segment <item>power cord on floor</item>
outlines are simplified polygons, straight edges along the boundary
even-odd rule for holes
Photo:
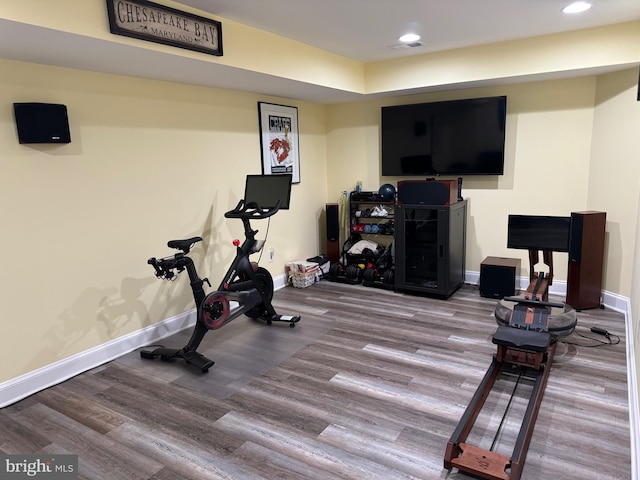
[[[595,334],[604,336],[608,341],[603,341],[593,337],[582,334],[578,332],[574,332],[579,336],[586,339],[596,342],[595,344],[586,345],[584,344],[571,342],[564,340],[561,342],[570,345],[593,348],[598,347],[609,345],[616,345],[620,343],[620,337],[616,335],[610,334],[607,330],[597,327],[591,327],[590,331]]]

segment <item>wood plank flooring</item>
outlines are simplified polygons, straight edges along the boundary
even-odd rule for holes
[[[51,453],[79,455],[79,478],[96,480],[301,479],[469,479],[468,475],[442,468],[446,444],[496,351],[490,339],[496,328],[493,312],[496,301],[480,297],[476,288],[466,285],[446,300],[322,281],[306,289],[284,288],[274,293],[274,305],[280,313],[300,313],[303,319],[295,329],[282,325],[266,326],[244,317],[206,335],[199,351],[217,362],[206,375],[191,370],[181,361],[142,360],[137,351],[0,410],[0,452],[8,454]],[[623,315],[606,309],[580,311],[577,331],[559,344],[525,465],[522,479],[631,479],[630,442]],[[510,456],[530,387],[525,382],[517,388],[507,416],[504,411],[513,390],[514,380],[506,376],[498,381],[469,438],[470,443]],[[595,325],[621,337],[621,344],[589,347],[602,339],[588,330]],[[183,346],[189,338],[190,330],[166,340],[165,345]],[[495,430],[504,416],[504,425],[498,437]]]

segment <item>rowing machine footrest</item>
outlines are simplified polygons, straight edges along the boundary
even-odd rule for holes
[[[500,325],[493,336],[493,343],[499,345],[538,352],[544,352],[550,344],[551,336],[548,332],[542,332],[511,327]]]

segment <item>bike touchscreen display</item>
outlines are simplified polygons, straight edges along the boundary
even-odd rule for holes
[[[255,203],[261,208],[274,209],[279,199],[281,202],[279,209],[289,209],[292,179],[292,174],[273,174],[271,175],[247,175],[246,180],[244,199],[246,204]]]

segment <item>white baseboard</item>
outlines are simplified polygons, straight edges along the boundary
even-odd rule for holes
[[[8,406],[37,392],[62,382],[79,374],[106,363],[146,345],[151,345],[178,332],[194,325],[196,320],[195,309],[154,324],[127,335],[118,338],[33,371],[0,384],[0,408]],[[286,274],[274,278],[274,291],[286,286]]]
[[[552,284],[549,289],[549,293],[553,295],[566,296],[566,281],[554,280]],[[465,283],[473,285],[479,286],[480,280],[480,272],[471,271],[467,271],[465,275]],[[521,291],[526,290],[531,280],[527,277],[518,277],[516,280],[517,288]]]
[[[274,284],[274,291],[276,291],[286,286],[287,284],[287,276],[284,274],[278,276],[273,278]]]
[[[639,442],[640,436],[640,405],[638,397],[638,383],[635,356],[633,329],[633,322],[631,313],[629,300],[619,296],[611,294],[612,298],[608,299],[608,295],[605,294],[603,303],[609,307],[608,301],[617,301],[621,307],[624,302],[624,308],[618,309],[625,314],[625,326],[627,365],[628,397],[630,429],[631,465],[631,479],[639,479],[638,462],[640,458],[640,446]],[[615,306],[611,305],[610,308],[617,309]]]
[[[184,313],[149,326],[142,329],[23,375],[0,384],[0,408],[5,407],[44,389],[62,382],[74,376],[108,362],[145,345],[153,344],[195,324],[195,309]],[[625,314],[629,412],[630,423],[632,478],[637,478],[637,461],[640,457],[638,440],[640,436],[640,424],[636,369],[631,316],[629,299],[606,291],[603,295],[603,305]],[[550,294],[566,295],[566,282],[555,281],[550,290]],[[479,272],[466,272],[466,283],[479,285]],[[284,274],[274,278],[274,289],[277,290],[287,285],[287,279]],[[522,277],[519,281],[520,289],[526,288],[530,279]]]
[[[60,383],[72,377],[110,361],[145,345],[153,344],[195,323],[195,309],[178,315],[100,345],[0,384],[0,408],[7,406],[46,388]]]

